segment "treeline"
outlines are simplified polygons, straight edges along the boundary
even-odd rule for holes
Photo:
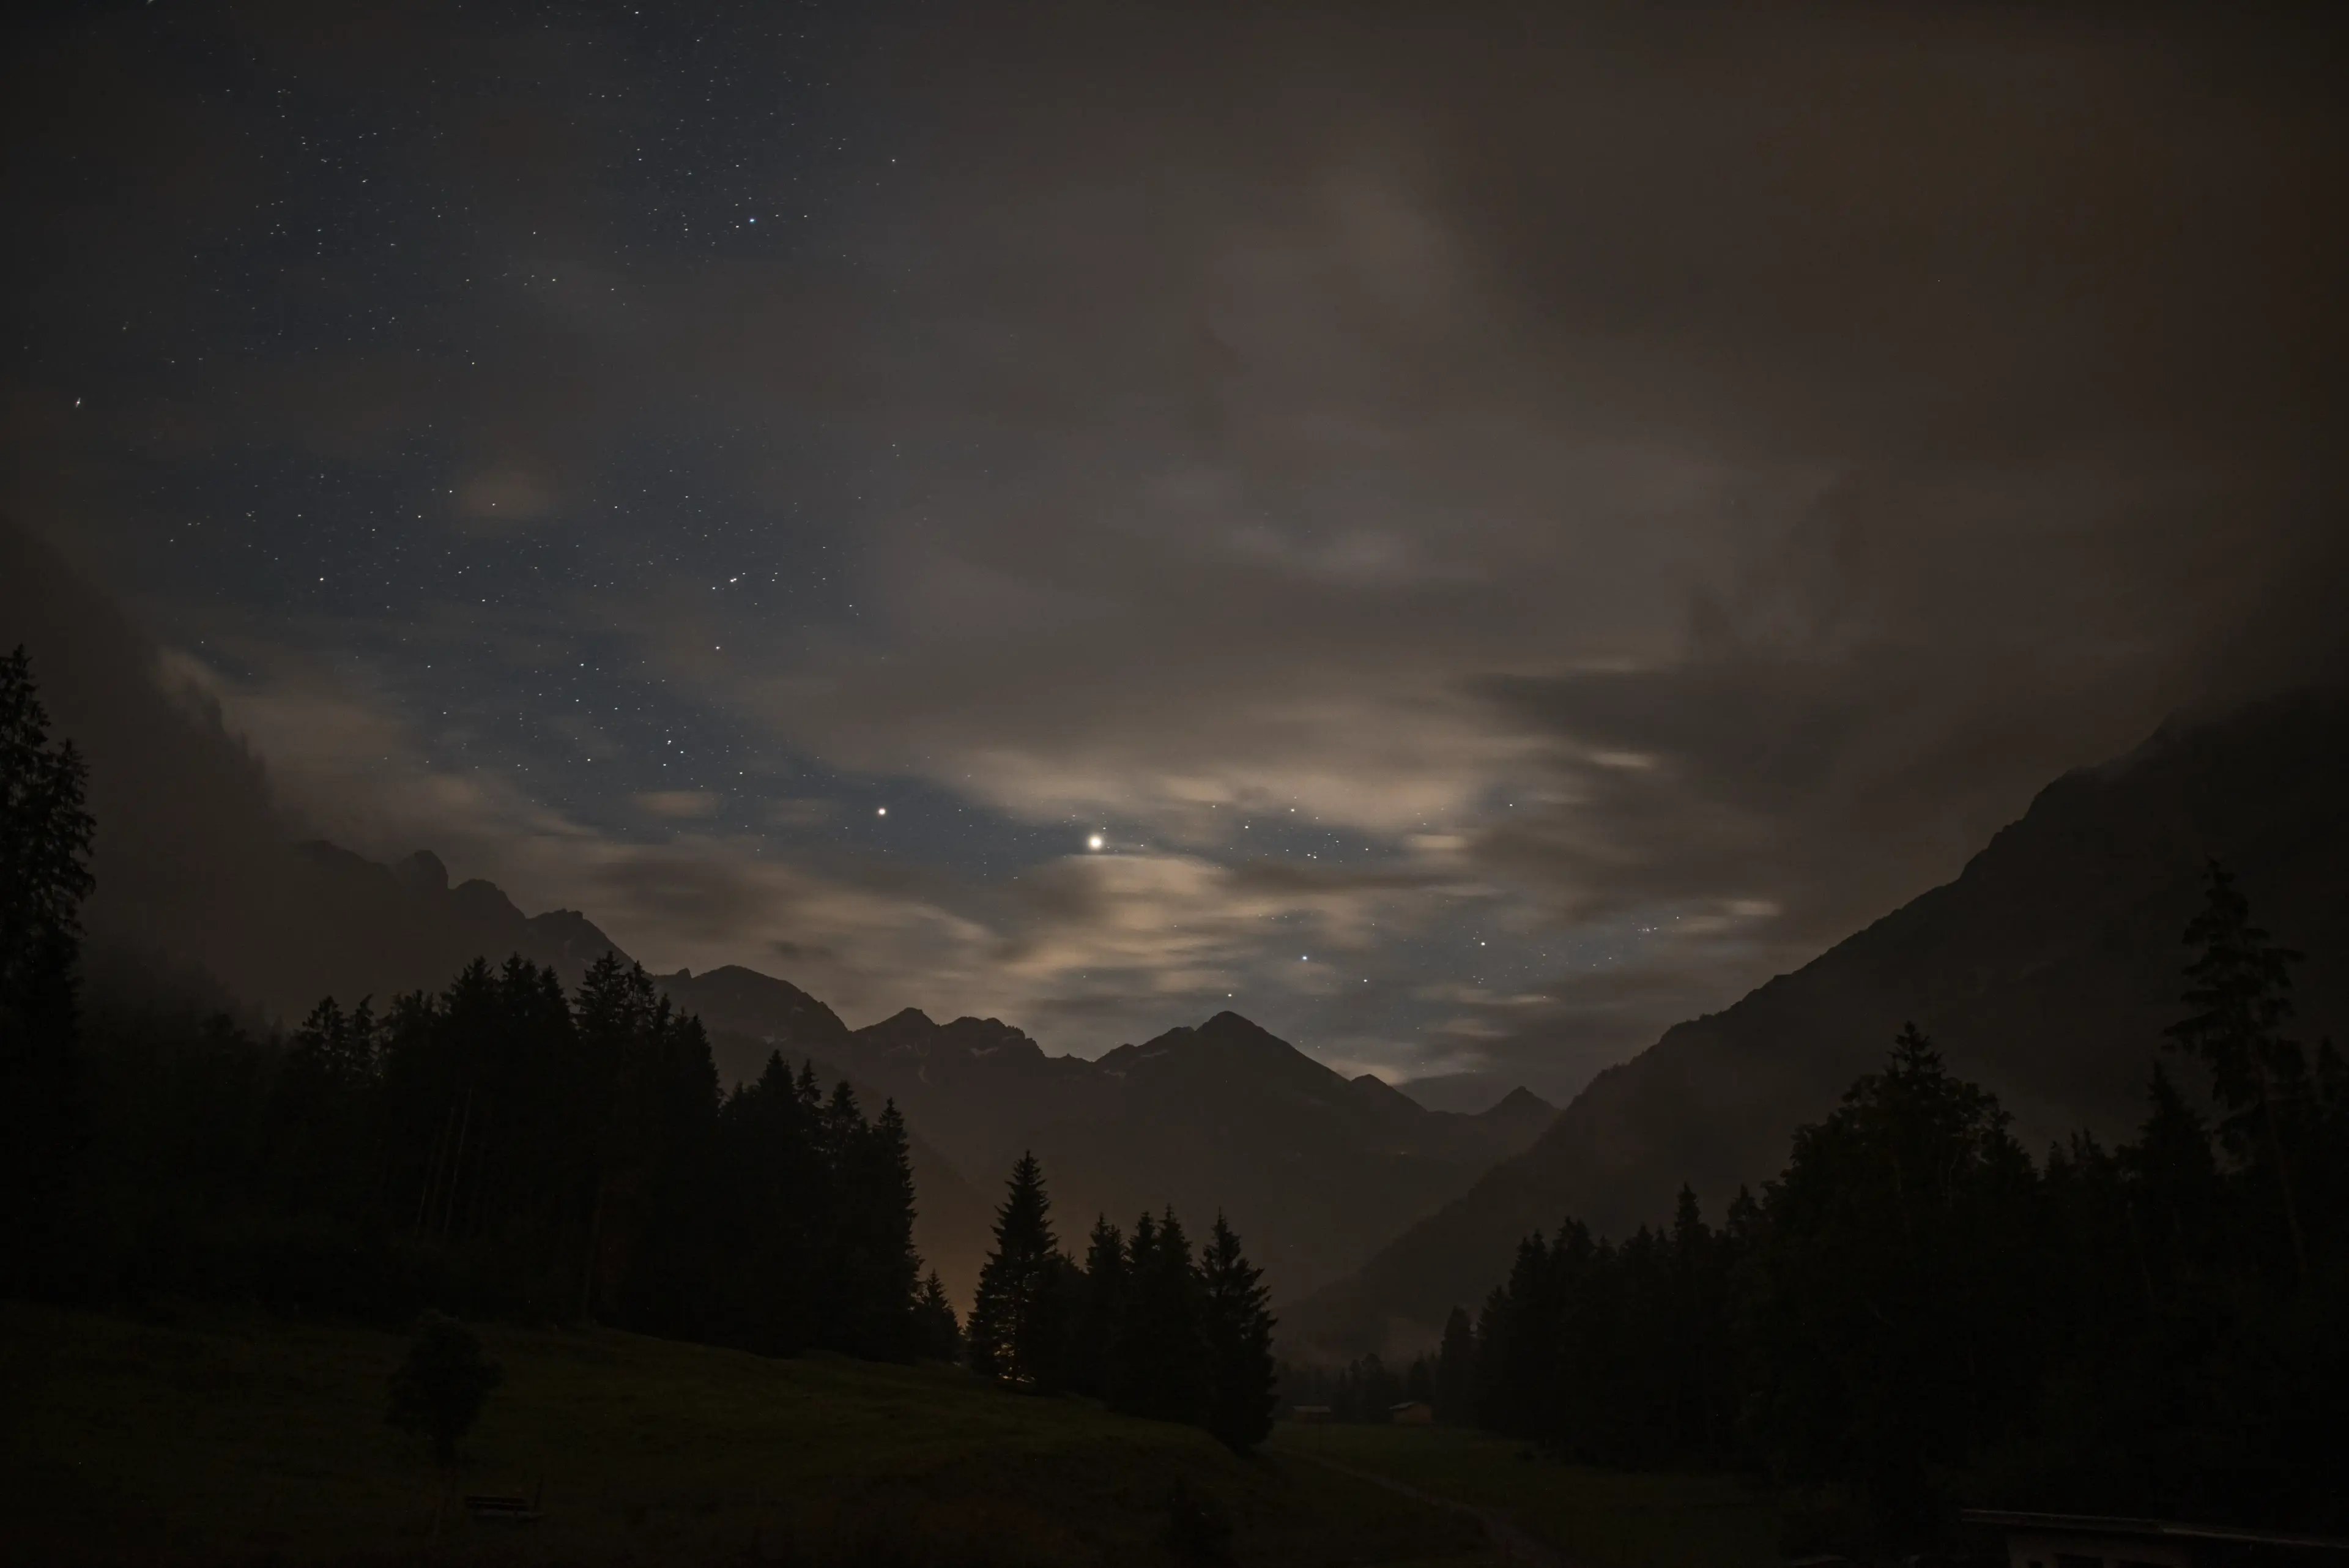
[[[2077,1512],[2179,1514],[2326,1530],[2349,1520],[2349,1073],[2328,1043],[2311,1054],[2288,1038],[2291,955],[2256,927],[2230,878],[2213,867],[2175,1044],[2210,1091],[2207,1117],[2166,1070],[2157,1070],[2138,1136],[2113,1149],[2081,1133],[2034,1164],[1993,1096],[1954,1076],[1913,1026],[1826,1120],[1797,1132],[1785,1173],[1709,1225],[1686,1190],[1672,1225],[1609,1242],[1575,1222],[1523,1241],[1509,1276],[1474,1321],[1455,1309],[1428,1380],[1444,1413],[1597,1464],[1750,1468],[1783,1483],[1838,1483],[1867,1500],[1880,1530],[1914,1538],[1952,1499]]]
[[[1015,1167],[995,1225],[995,1246],[981,1272],[968,1324],[968,1355],[973,1369],[1022,1390],[1092,1396],[1125,1414],[1197,1424],[1237,1450],[1253,1449],[1268,1433],[1277,1399],[1268,1293],[1220,1213],[1197,1257],[1174,1210],[1139,1216],[1129,1236],[1102,1217],[1093,1225],[1081,1264],[1059,1249],[1040,1166],[1028,1154]]]
[[[676,1012],[640,969],[607,954],[568,995],[554,973],[515,958],[498,970],[478,960],[440,993],[400,996],[383,1012],[322,1002],[289,1042],[261,1038],[222,1015],[77,1005],[78,905],[89,889],[80,764],[69,745],[51,744],[22,650],[0,663],[0,1109],[7,1187],[0,1198],[0,1289],[105,1301],[188,1292],[360,1316],[407,1317],[421,1306],[550,1320],[585,1318],[772,1354],[823,1348],[895,1361],[957,1352],[955,1317],[934,1277],[925,1286],[910,1238],[915,1199],[904,1124],[892,1106],[869,1117],[844,1084],[824,1095],[809,1067],[793,1076],[778,1055],[759,1080],[722,1095],[701,1024]]]
[[[1309,1411],[1326,1411],[1328,1420],[1350,1424],[1381,1425],[1392,1423],[1398,1411],[1417,1404],[1429,1407],[1437,1420],[1464,1424],[1468,1412],[1465,1407],[1440,1400],[1437,1358],[1422,1355],[1402,1368],[1390,1367],[1374,1353],[1336,1368],[1307,1364],[1280,1364],[1279,1370],[1280,1397],[1285,1404]]]

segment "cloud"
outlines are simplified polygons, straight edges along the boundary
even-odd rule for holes
[[[433,27],[399,26],[383,69],[340,28],[248,20],[259,55],[388,115],[378,177],[481,220],[362,275],[313,256],[283,286],[320,320],[362,296],[399,315],[233,372],[152,369],[100,419],[65,420],[63,383],[13,383],[5,493],[91,524],[107,560],[310,816],[376,844],[434,843],[540,901],[581,905],[660,962],[779,964],[848,1011],[988,1011],[1086,1050],[1230,1001],[1342,1061],[1387,1072],[1514,1070],[1552,1095],[1951,874],[2054,774],[2119,753],[2168,714],[2342,670],[2344,272],[2349,140],[2333,41],[2212,17],[2113,18],[2073,9],[1709,17],[1304,9],[1008,16],[841,36],[821,161],[781,161],[770,119],[696,93],[716,158],[629,172],[668,79],[626,30],[461,21],[463,47],[502,74],[442,73]],[[199,146],[157,162],[172,120],[32,94],[61,146],[88,128],[127,194],[52,213],[43,254],[119,254],[136,277],[25,290],[59,378],[100,372],[76,345],[123,341],[134,297],[244,366],[247,327],[168,257],[271,237],[253,192],[286,193],[243,140],[278,133],[211,104]],[[84,71],[188,99],[119,39],[95,38]],[[238,194],[172,206],[171,244],[142,233],[162,186]]]
[[[724,797],[713,792],[695,790],[667,790],[638,793],[631,798],[641,809],[657,817],[676,820],[708,817],[716,814],[724,804]]]

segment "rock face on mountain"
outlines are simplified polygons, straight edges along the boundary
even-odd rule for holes
[[[477,956],[496,963],[514,954],[555,971],[569,987],[608,951],[627,956],[584,915],[568,909],[526,916],[498,886],[478,877],[452,887],[440,857],[423,850],[387,867],[321,840],[295,846],[296,885],[306,897],[311,919],[333,938],[316,944],[315,990],[350,1001],[367,991],[381,996],[414,989],[436,990]]]
[[[98,824],[91,849],[97,888],[84,911],[95,970],[114,976],[179,973],[280,1020],[297,1018],[326,993],[345,1001],[443,985],[471,958],[520,952],[572,981],[613,944],[583,916],[567,910],[527,918],[487,881],[450,886],[445,867],[428,853],[387,867],[321,842],[305,842],[273,797],[261,766],[197,689],[171,677],[160,651],[117,607],[28,533],[0,520],[0,649],[24,643],[57,736],[72,740],[88,764],[88,805]]]
[[[2166,729],[2122,761],[2058,779],[1947,885],[1926,893],[1795,972],[1772,981],[1725,1011],[1676,1026],[1640,1055],[1598,1076],[1533,1146],[1385,1247],[1359,1272],[1290,1307],[1283,1328],[1289,1354],[1426,1347],[1452,1304],[1474,1305],[1504,1274],[1519,1237],[1573,1215],[1610,1234],[1665,1219],[1683,1180],[1715,1215],[1740,1184],[1759,1184],[1781,1169],[1794,1128],[1824,1115],[1853,1079],[1876,1066],[1904,1020],[1933,1035],[1952,1068],[1999,1094],[2029,1147],[2085,1127],[2106,1137],[2135,1125],[2164,1027],[2178,1016],[2182,929],[2199,906],[2204,864],[2214,858],[2237,873],[2261,923],[2307,957],[2297,977],[2302,1035],[2349,1035],[2349,701],[2335,692],[2271,702],[2221,720]]]
[[[993,1019],[960,1018],[940,1025],[910,1007],[854,1033],[847,1047],[848,1058],[873,1081],[887,1087],[912,1120],[938,1140],[981,1187],[991,1187],[1020,1151],[1017,1146],[1037,1126],[1102,1115],[1115,1100],[1115,1084],[1100,1073],[1099,1064],[1071,1055],[1050,1056],[1019,1029]]]
[[[849,1031],[830,1007],[788,982],[738,965],[694,974],[688,970],[654,977],[657,986],[682,1010],[698,1016],[710,1034],[721,1081],[730,1085],[758,1075],[770,1054],[779,1051],[794,1067],[804,1058],[842,1059]]]

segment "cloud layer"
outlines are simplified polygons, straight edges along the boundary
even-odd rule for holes
[[[1554,1093],[1950,874],[2053,774],[2119,752],[2172,711],[2339,674],[2345,150],[2338,36],[2296,19],[2122,16],[2090,9],[1673,19],[1504,5],[1460,9],[895,11],[785,37],[740,22],[404,15],[367,26],[202,7],[53,32],[18,67],[19,204],[43,217],[15,272],[5,501],[134,597],[313,820],[380,851],[428,843],[532,905],[584,906],[649,961],[777,970],[860,1014],[991,1012],[1087,1054],[1230,1004],[1343,1063],[1397,1075],[1490,1067]]]

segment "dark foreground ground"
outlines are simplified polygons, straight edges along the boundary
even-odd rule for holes
[[[1509,1438],[1449,1427],[1284,1426],[1277,1429],[1270,1447],[1275,1456],[1323,1462],[1356,1474],[1387,1478],[1412,1490],[1475,1509],[1523,1533],[1563,1561],[1599,1568],[1776,1568],[1785,1531],[1777,1499],[1734,1477],[1629,1473],[1558,1463]]]
[[[482,1331],[506,1374],[450,1477],[435,1471],[425,1442],[385,1425],[386,1381],[404,1342],[392,1333],[198,1309],[140,1319],[0,1303],[0,1562],[54,1563],[833,1563],[867,1565],[1233,1563],[1302,1565],[1492,1561],[1474,1521],[1278,1449],[1242,1460],[1192,1428],[1118,1417],[1079,1401],[1015,1397],[947,1368],[894,1368],[835,1360],[778,1361],[605,1331]],[[512,1493],[540,1499],[543,1521],[522,1525],[475,1521],[458,1503],[462,1493]],[[1230,1530],[1224,1550],[1173,1528],[1177,1487],[1206,1499],[1207,1535]]]

